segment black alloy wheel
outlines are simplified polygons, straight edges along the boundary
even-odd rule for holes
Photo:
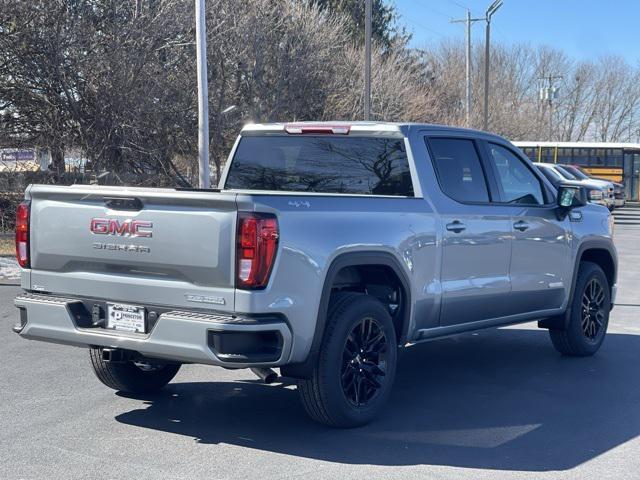
[[[561,325],[549,329],[550,337],[555,348],[564,355],[575,356],[587,356],[595,354],[602,344],[606,335],[611,307],[611,291],[607,277],[600,266],[591,262],[584,261],[580,264],[572,298],[566,313],[559,318]]]
[[[396,371],[398,342],[396,338],[396,328],[387,306],[374,297],[358,292],[337,292],[332,296],[328,311],[326,331],[314,366],[308,377],[299,379],[297,385],[304,408],[311,418],[318,422],[332,427],[349,428],[367,424],[380,414],[390,394]]]
[[[585,288],[582,298],[582,320],[581,325],[583,333],[586,338],[593,341],[597,337],[599,332],[603,328],[606,314],[604,302],[605,298],[605,290],[597,278],[592,278]]]
[[[341,375],[341,382],[344,395],[353,406],[358,407],[365,405],[376,397],[379,393],[385,380],[387,364],[388,340],[382,327],[374,318],[364,318],[354,326],[346,340],[344,348]]]

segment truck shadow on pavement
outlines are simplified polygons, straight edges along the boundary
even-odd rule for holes
[[[564,358],[555,352],[545,330],[501,329],[468,334],[416,346],[402,352],[394,392],[381,418],[369,426],[352,430],[332,430],[315,424],[306,417],[293,386],[285,384],[268,386],[256,382],[172,383],[159,395],[145,398],[145,407],[116,416],[118,422],[192,437],[200,443],[225,443],[266,451],[348,464],[401,465],[427,464],[503,470],[540,471],[570,469],[636,437],[640,432],[640,377],[637,371],[640,355],[640,335],[609,334],[600,352],[592,358]]]

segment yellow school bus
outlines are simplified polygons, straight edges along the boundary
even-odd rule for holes
[[[513,143],[517,146],[534,162],[541,162],[578,165],[595,177],[605,178],[624,185],[627,199],[636,200],[640,199],[640,143],[583,142],[550,142],[518,141]]]

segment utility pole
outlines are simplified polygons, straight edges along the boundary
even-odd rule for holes
[[[197,66],[198,104],[199,125],[198,130],[199,170],[199,188],[204,189],[210,188],[209,142],[209,119],[208,96],[208,87],[206,33],[205,0],[195,0],[196,40]]]
[[[364,118],[366,121],[370,120],[371,112],[371,58],[372,24],[372,0],[365,0],[365,75],[364,98]]]
[[[483,129],[488,132],[489,129],[489,97],[490,77],[489,79],[490,71],[490,36],[491,20],[494,13],[503,5],[503,0],[495,0],[489,7],[486,12],[485,21],[486,21],[485,44],[485,58],[484,93],[484,102]]]
[[[466,27],[466,115],[466,119],[467,127],[470,127],[471,119],[471,24],[471,15],[470,10],[467,10]]]
[[[471,81],[471,28],[473,23],[479,21],[484,21],[484,18],[471,18],[471,14],[470,10],[467,10],[467,14],[465,19],[450,20],[452,21],[449,23],[466,23],[466,102],[466,126],[471,127],[472,102]]]
[[[548,102],[549,114],[549,136],[548,140],[553,142],[553,100],[558,97],[558,88],[554,86],[554,81],[558,79],[562,79],[564,77],[557,75],[549,75],[539,78],[544,84],[545,81],[547,85],[540,88],[540,100],[544,102]]]

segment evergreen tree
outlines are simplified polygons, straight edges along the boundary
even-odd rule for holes
[[[383,48],[388,49],[395,42],[399,41],[404,44],[409,40],[410,36],[405,30],[397,26],[398,14],[394,4],[388,4],[383,0],[373,0],[372,21],[372,36]],[[317,5],[321,10],[343,15],[349,20],[350,30],[349,35],[359,43],[363,43],[364,39],[365,21],[365,0],[311,0],[311,2]]]

